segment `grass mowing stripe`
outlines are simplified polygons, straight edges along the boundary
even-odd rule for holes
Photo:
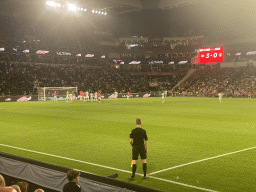
[[[128,173],[131,173],[131,171],[128,171],[115,168],[110,167],[97,164],[87,162],[83,161],[70,158],[66,157],[59,156],[45,153],[41,152],[33,151],[34,150],[25,149],[17,147],[7,145],[3,144],[0,144],[1,146],[17,149],[30,152],[44,155],[55,157],[68,160],[77,162],[91,165],[105,168],[114,170]],[[142,174],[136,173],[136,175],[145,176]]]
[[[196,163],[209,160],[225,156],[241,152],[248,150],[255,149],[256,147],[256,146],[254,147],[248,148],[241,150],[236,151],[224,154],[212,157],[199,160],[184,164],[172,167],[158,171],[148,174],[151,175],[166,171],[181,167]]]
[[[203,191],[214,192],[218,192],[214,190],[213,190],[200,187],[195,186],[182,183],[177,182],[170,180],[160,178],[151,176],[148,177],[151,178],[167,182],[180,185],[185,186],[191,188],[198,189]]]
[[[70,158],[54,155],[41,152],[21,148],[7,145],[3,144],[0,144],[0,146],[2,146],[17,149],[25,151],[39,154],[44,155],[60,158],[72,161],[75,161],[81,163],[97,166],[114,170],[128,173],[132,173],[129,171],[123,170],[110,167],[96,164],[82,161]],[[175,184],[180,185],[187,187],[203,190],[204,191],[215,192],[217,192],[212,190],[199,187],[178,182],[173,181],[160,178],[151,176],[148,177],[150,178],[167,182]],[[136,173],[136,175],[145,176],[142,174]],[[78,171],[80,171],[79,169]]]

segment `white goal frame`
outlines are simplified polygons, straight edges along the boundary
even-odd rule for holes
[[[74,92],[77,96],[78,91],[78,87],[40,87],[38,91],[38,101],[46,101],[47,96],[49,98],[54,97],[53,95],[54,91],[57,91],[57,97],[60,98],[58,97],[66,98],[66,91],[70,91],[68,92],[70,93]],[[64,93],[58,93],[58,91],[62,91]],[[51,92],[50,94],[45,91],[49,91]]]

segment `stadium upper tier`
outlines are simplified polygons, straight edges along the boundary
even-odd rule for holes
[[[102,59],[111,63],[122,64],[135,64],[132,62],[137,62],[141,64],[180,64],[180,62],[185,62],[190,63],[192,58],[196,55],[195,50],[203,47],[222,46],[224,47],[224,61],[237,61],[255,59],[256,49],[256,44],[252,42],[236,43],[232,43],[233,38],[204,38],[204,36],[182,37],[149,38],[147,37],[132,37],[114,38],[111,33],[96,32],[80,42],[78,42],[73,39],[66,40],[66,39],[61,40],[57,38],[46,39],[42,39],[35,36],[27,36],[21,43],[7,38],[0,42],[0,58],[2,53],[11,53],[14,60],[19,60],[26,61],[28,56],[31,61],[43,62],[40,60],[51,60],[55,63],[62,63],[68,61],[68,63],[75,63],[84,62],[86,58]],[[13,57],[17,54],[18,58]]]

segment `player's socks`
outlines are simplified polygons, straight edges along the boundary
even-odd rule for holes
[[[137,164],[133,164],[132,173],[132,177],[135,177],[136,167],[137,169]]]
[[[144,177],[146,177],[147,168],[147,164],[145,163],[143,163],[143,167]]]

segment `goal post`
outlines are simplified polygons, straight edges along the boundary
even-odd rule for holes
[[[54,100],[54,94],[55,90],[57,92],[57,96],[58,100],[66,100],[66,95],[67,91],[76,95],[77,95],[78,91],[78,87],[40,87],[38,91],[38,99],[39,101]]]

